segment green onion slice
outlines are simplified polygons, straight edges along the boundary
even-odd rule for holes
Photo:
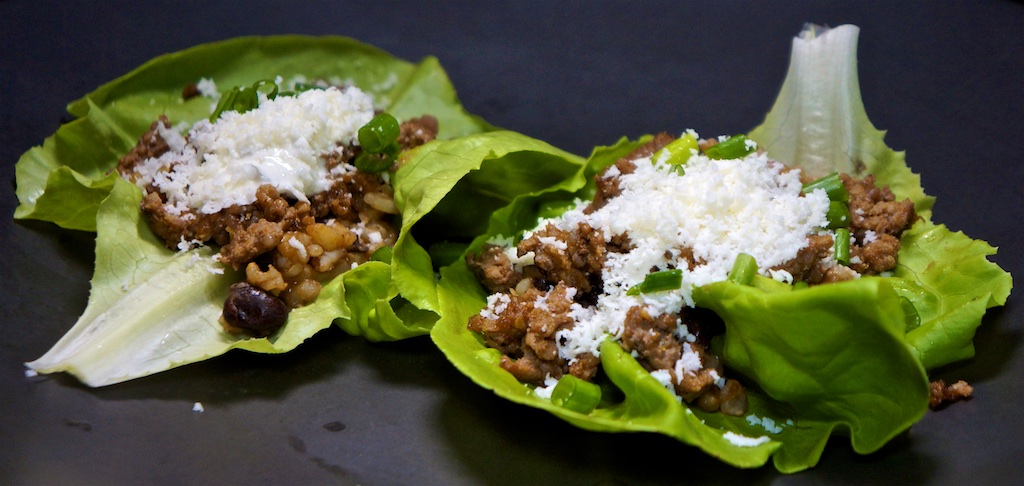
[[[580,379],[572,375],[565,375],[560,378],[558,383],[553,390],[551,396],[551,401],[555,404],[570,410],[584,414],[588,414],[596,408],[601,398],[601,390],[598,385]]]
[[[752,143],[748,144],[748,139],[743,135],[735,135],[705,150],[705,155],[712,159],[736,159],[744,157],[752,152],[756,149],[756,145]]]
[[[672,269],[655,272],[646,275],[644,281],[634,286],[627,290],[626,295],[637,295],[643,293],[651,293],[655,292],[680,289],[682,282],[682,269]]]
[[[211,123],[216,121],[224,111],[235,111],[243,113],[259,107],[259,94],[262,93],[269,99],[275,99],[278,94],[279,89],[277,85],[274,81],[266,79],[255,82],[251,87],[235,87],[223,95],[209,119]]]
[[[848,202],[849,195],[840,177],[838,172],[834,172],[829,175],[803,185],[802,192],[807,194],[817,189],[821,189],[825,191],[830,201]]]
[[[652,161],[665,163],[669,165],[678,166],[685,164],[695,151],[699,151],[698,142],[691,134],[687,133],[667,145],[656,152],[652,157]]]
[[[394,158],[386,154],[374,154],[366,152],[361,152],[355,159],[354,164],[357,169],[364,172],[373,173],[378,173],[386,171],[394,164]]]
[[[751,285],[755,276],[757,275],[758,269],[756,261],[754,257],[745,253],[740,253],[737,257],[732,268],[729,273],[727,279],[732,282],[742,285]]]
[[[400,130],[399,123],[395,117],[387,113],[381,113],[375,117],[358,131],[358,139],[363,151],[373,154],[389,153],[393,150],[392,156],[397,155],[397,142]]]
[[[848,265],[850,262],[850,241],[851,233],[849,229],[845,228],[840,228],[835,230],[834,241],[834,257],[836,261],[843,265]]]
[[[265,79],[256,82],[252,85],[252,89],[259,93],[263,93],[266,97],[268,99],[272,100],[276,98],[279,92],[279,87],[273,80]]]
[[[849,226],[851,218],[847,203],[839,201],[830,201],[828,211],[826,215],[827,223],[828,221],[826,228],[831,229],[844,228]]]

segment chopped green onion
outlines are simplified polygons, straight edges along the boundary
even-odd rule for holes
[[[271,100],[275,99],[279,92],[279,86],[272,80],[267,79],[258,81],[251,86],[258,93],[262,93],[267,96],[265,97]]]
[[[640,294],[679,289],[682,284],[682,269],[673,269],[655,272],[646,275],[644,281],[630,288],[626,294],[631,296]]]
[[[243,113],[259,107],[259,95],[261,92],[266,95],[268,99],[275,99],[278,94],[278,85],[271,80],[259,80],[250,87],[235,87],[223,95],[209,119],[210,122],[215,122],[221,115],[224,111],[235,111]]]
[[[848,227],[850,223],[850,213],[847,203],[839,201],[830,201],[826,218],[828,222],[826,227],[829,229],[834,229]]]
[[[393,115],[383,113],[376,116],[358,130],[358,138],[362,151],[356,158],[354,164],[360,171],[375,173],[388,170],[393,164],[400,150],[397,141],[400,131],[399,123]]]
[[[539,205],[538,212],[539,217],[544,219],[557,217],[576,206],[576,202],[569,200],[560,200],[558,201],[547,201],[543,202]]]
[[[601,390],[599,386],[593,383],[588,382],[571,375],[564,375],[559,380],[551,394],[551,401],[555,404],[567,409],[584,414],[588,414],[596,408],[600,401],[601,397]]]
[[[737,257],[732,268],[729,273],[727,279],[732,282],[742,285],[751,285],[755,276],[758,272],[757,264],[754,257],[745,253],[740,253]]]
[[[838,172],[834,172],[829,175],[803,185],[802,190],[804,194],[810,193],[817,189],[821,189],[825,191],[828,197],[832,201],[847,202],[849,199],[849,195],[840,177]]]
[[[652,157],[652,161],[665,163],[669,165],[680,166],[686,163],[693,153],[699,149],[697,139],[688,133],[666,145],[656,152]]]
[[[300,82],[296,82],[293,86],[294,92],[299,93],[315,89],[321,89],[320,87],[314,84],[310,83]]]
[[[705,150],[705,155],[712,159],[738,159],[746,156],[755,150],[757,144],[748,143],[748,139],[743,135],[735,135]]]
[[[232,108],[233,102],[238,93],[238,88],[236,87],[221,96],[221,98],[212,114],[210,115],[209,120],[212,123],[216,121],[224,111],[230,111]]]
[[[364,172],[373,173],[383,172],[389,169],[394,163],[394,159],[390,156],[386,154],[374,154],[366,152],[361,152],[355,159],[354,164],[357,169]]]
[[[381,113],[375,117],[358,131],[358,138],[360,145],[364,151],[373,154],[388,153],[394,144],[397,153],[397,147],[396,143],[400,132],[400,127],[398,122],[395,117],[387,113]],[[393,156],[397,154],[389,154]]]
[[[901,304],[905,319],[906,332],[908,332],[919,327],[921,323],[921,319],[916,307],[910,299],[901,296],[900,298]]]
[[[850,241],[851,233],[849,229],[845,228],[840,228],[835,230],[834,243],[834,257],[836,261],[843,265],[848,265],[850,262]]]

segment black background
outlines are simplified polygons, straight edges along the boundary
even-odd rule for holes
[[[932,219],[1002,248],[992,259],[1019,278],[1024,272],[1022,242],[1024,99],[1024,5],[1006,1],[950,2],[517,2],[513,4],[350,2],[69,2],[0,0],[0,167],[2,178],[0,360],[0,484],[102,483],[453,484],[885,483],[992,484],[1024,479],[1022,319],[1019,294],[988,314],[976,338],[977,358],[938,370],[934,377],[970,380],[977,397],[927,416],[876,454],[859,457],[841,437],[830,441],[817,468],[788,477],[771,469],[737,470],[673,440],[653,435],[592,433],[578,430],[545,413],[503,401],[459,374],[425,337],[397,343],[369,343],[332,328],[282,357],[236,353],[112,387],[90,390],[66,375],[26,378],[22,364],[43,354],[72,325],[85,306],[93,263],[93,236],[37,222],[14,222],[14,165],[19,155],[54,132],[65,117],[64,105],[158,55],[237,35],[294,33],[349,35],[411,61],[435,54],[451,77],[467,110],[501,127],[519,131],[581,155],[621,137],[693,128],[705,135],[745,132],[763,121],[787,70],[791,39],[805,23],[860,25],[860,83],[869,116],[921,176],[926,192],[939,198]],[[206,406],[203,414],[191,411],[196,400]]]

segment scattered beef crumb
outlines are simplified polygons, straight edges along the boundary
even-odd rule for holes
[[[943,380],[937,380],[930,383],[930,387],[929,406],[933,409],[940,409],[953,402],[965,399],[970,399],[973,395],[974,388],[966,382],[962,380],[947,386]]]
[[[183,88],[181,96],[183,100],[186,100],[197,97],[201,94],[196,83],[190,83]]]

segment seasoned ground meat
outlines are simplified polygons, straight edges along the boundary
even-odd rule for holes
[[[480,254],[471,253],[467,254],[466,259],[467,265],[474,273],[477,278],[487,289],[490,293],[505,292],[514,287],[522,279],[522,275],[514,270],[511,260],[501,247],[496,245],[486,245]]]
[[[140,208],[155,234],[163,240],[168,248],[179,250],[199,244],[220,245],[219,261],[236,269],[246,268],[247,281],[252,287],[294,308],[312,302],[319,294],[322,281],[365,261],[380,247],[393,245],[399,230],[394,220],[399,211],[394,203],[392,187],[378,174],[351,170],[337,177],[330,189],[310,196],[308,202],[283,197],[271,184],[258,187],[253,204],[231,206],[213,215],[191,210],[183,211],[166,206],[167,197],[151,185],[147,187]],[[135,166],[171,150],[159,132],[170,127],[170,121],[162,115],[140,138],[133,150],[118,161],[117,170],[126,179],[136,182]],[[429,115],[400,124],[399,146],[404,150],[426,143],[436,137],[438,121]],[[352,162],[359,153],[359,147],[341,147],[324,159],[328,168]],[[229,322],[230,327],[248,329],[253,335],[267,335],[267,329]],[[234,315],[257,315],[251,311],[246,313],[230,312]],[[238,290],[246,295],[257,295],[247,290]]]
[[[559,357],[555,342],[555,332],[573,326],[573,320],[569,315],[573,291],[561,283],[548,292],[532,288],[523,293],[503,294],[507,300],[501,313],[492,316],[478,315],[472,317],[469,323],[469,329],[481,334],[488,346],[497,349],[503,353],[500,366],[510,372],[521,382],[542,385],[546,377],[559,378],[568,372],[582,379],[592,379],[600,362],[591,355],[587,355],[570,364]]]
[[[826,263],[831,256],[834,244],[832,236],[828,235],[809,235],[807,238],[808,244],[798,252],[796,257],[791,260],[773,268],[775,270],[783,270],[789,273],[795,281],[802,281],[810,283],[821,283],[824,279],[829,267]]]
[[[941,408],[950,403],[961,400],[972,398],[974,389],[968,383],[962,380],[947,386],[943,380],[937,380],[930,383],[929,405],[933,409]]]
[[[649,370],[662,369],[671,370],[682,355],[682,344],[673,334],[676,330],[676,316],[668,314],[662,314],[654,318],[644,308],[637,306],[628,310],[621,339],[623,349],[630,351],[636,351],[639,355],[638,361]]]
[[[845,174],[840,174],[841,179],[849,194],[848,204],[851,216],[849,229],[854,238],[850,246],[851,259],[849,265],[839,265],[831,259],[833,240],[829,235],[809,235],[807,246],[799,251],[795,258],[772,269],[788,271],[795,280],[813,284],[830,283],[853,279],[860,275],[877,275],[895,268],[900,247],[899,236],[912,225],[916,219],[913,204],[909,199],[897,203],[893,194],[887,187],[880,188],[876,185],[874,175],[869,175],[862,179],[854,179]]]
[[[169,146],[159,132],[159,127],[170,128],[170,121],[166,116],[160,115],[157,121],[154,121],[146,132],[141,135],[137,143],[128,154],[120,159],[117,166],[117,171],[125,178],[133,182],[135,181],[135,175],[132,168],[139,163],[149,158],[157,157],[170,150]]]
[[[588,294],[600,287],[600,275],[605,259],[607,249],[603,234],[588,225],[580,224],[572,231],[563,231],[550,224],[522,241],[516,246],[520,258],[530,252],[534,252],[534,264],[541,272],[547,283],[551,285],[562,283],[577,290],[583,294]]]
[[[409,119],[400,125],[400,132],[398,140],[399,147],[406,149],[419,146],[431,141],[436,137],[439,128],[437,119],[429,114],[421,117]]]
[[[869,231],[879,234],[886,234],[898,237],[902,232],[910,227],[916,219],[913,203],[908,199],[897,202],[889,187],[878,187],[875,183],[875,175],[869,175],[862,179],[857,180],[845,174],[840,175],[849,195],[849,207],[851,215],[850,230],[859,242],[864,240]]]
[[[851,257],[854,257],[849,267],[859,273],[876,275],[894,269],[897,263],[897,257],[900,247],[899,239],[893,235],[885,234],[879,234],[874,241],[863,245],[851,244]]]
[[[663,314],[653,317],[642,307],[636,306],[627,311],[621,342],[623,349],[635,353],[640,364],[650,371],[665,370],[669,372],[676,393],[688,402],[696,401],[701,409],[710,412],[718,411],[737,416],[746,413],[746,394],[741,384],[729,378],[722,383],[718,380],[724,377],[725,373],[718,359],[707,351],[704,345],[699,342],[682,342],[678,336],[678,316]],[[679,376],[676,364],[684,354],[684,347],[699,357],[699,370],[685,371]],[[690,322],[699,327],[694,313],[690,318]],[[706,335],[710,329],[709,325],[705,330]]]

